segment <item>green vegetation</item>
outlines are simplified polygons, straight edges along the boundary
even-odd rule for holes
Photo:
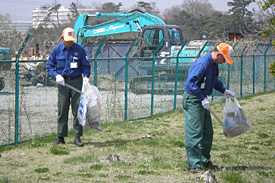
[[[44,173],[49,171],[49,169],[47,168],[39,168],[34,170],[36,171],[34,172],[40,173]]]
[[[102,124],[103,134],[93,129],[85,129],[83,139],[85,146],[81,148],[75,146],[73,133],[71,130],[66,140],[66,145],[50,145],[55,139],[55,135],[36,139],[23,143],[18,146],[8,146],[0,147],[1,156],[0,173],[0,182],[39,182],[43,181],[54,182],[95,182],[202,182],[197,179],[197,175],[189,173],[187,167],[185,148],[184,125],[184,114],[181,109],[167,113],[153,116],[149,118],[135,121],[119,122],[106,124]],[[273,126],[275,118],[274,104],[275,96],[275,92],[272,92],[238,100],[253,125],[253,129],[239,136],[232,138],[225,138],[222,132],[222,128],[213,117],[214,137],[212,152],[212,160],[214,164],[218,164],[224,167],[223,171],[213,171],[218,182],[232,183],[265,182],[274,182],[275,178],[274,166],[275,162],[274,157],[275,134]],[[211,107],[221,120],[224,103],[212,103]]]
[[[87,154],[89,155],[75,156],[64,160],[64,163],[71,164],[82,163],[86,163],[94,161],[95,159],[94,155],[93,155]]]
[[[54,154],[55,155],[62,155],[69,154],[69,152],[65,147],[59,146],[52,146],[50,149],[50,153]]]
[[[242,175],[241,175],[237,172],[236,172],[231,171],[227,172],[222,175],[223,182],[230,183],[243,183],[247,182]]]

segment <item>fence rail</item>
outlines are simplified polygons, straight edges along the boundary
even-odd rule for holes
[[[92,47],[86,47],[92,67],[92,72],[90,83],[98,87],[103,97],[103,102],[101,120],[102,123],[131,120],[148,117],[157,114],[173,110],[177,108],[182,108],[181,104],[183,88],[189,67],[191,62],[199,57],[208,53],[212,50],[213,46],[207,48],[207,43],[193,55],[180,56],[180,52],[187,52],[184,50],[186,42],[178,48],[178,53],[171,57],[157,57],[155,53],[153,57],[138,57],[133,55],[138,50],[136,39],[126,48],[124,44],[121,53],[119,46],[111,48],[114,45],[104,45],[104,40],[96,46]],[[20,60],[20,51],[14,60],[6,60],[0,61],[0,64],[10,64],[16,66],[9,69],[0,71],[0,77],[4,78],[5,82],[5,86],[0,92],[0,124],[0,145],[6,145],[17,144],[23,141],[38,137],[47,135],[56,132],[57,110],[57,90],[55,86],[55,81],[47,75],[45,68],[46,60]],[[234,65],[224,64],[219,66],[220,72],[219,76],[225,87],[235,92],[238,97],[242,97],[259,93],[273,91],[275,87],[274,79],[268,69],[275,59],[275,55],[270,44],[239,43],[234,45],[235,54],[233,55]],[[220,93],[213,91],[212,96],[212,101],[216,102],[225,100]],[[72,129],[72,116],[70,112],[69,124],[69,128]],[[27,37],[21,48],[21,52],[27,42]],[[106,59],[106,53],[113,56]],[[182,62],[183,59],[188,59],[190,62]],[[139,89],[134,85],[138,83]]]

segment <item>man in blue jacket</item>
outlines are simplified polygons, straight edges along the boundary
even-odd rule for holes
[[[73,129],[75,137],[75,144],[80,147],[84,146],[84,145],[80,138],[83,134],[83,127],[79,123],[77,118],[77,114],[79,103],[80,93],[77,92],[67,87],[66,88],[66,84],[70,85],[79,90],[83,89],[82,88],[82,84],[83,80],[89,80],[91,72],[91,67],[84,48],[78,44],[74,43],[75,39],[75,32],[73,28],[68,27],[63,30],[62,35],[63,43],[60,44],[54,47],[51,52],[48,61],[46,65],[46,70],[50,75],[56,79],[58,90],[58,112],[57,135],[58,138],[52,144],[65,144],[64,137],[67,137],[68,133],[68,124],[69,108],[71,104],[71,106],[74,119],[73,124]],[[82,79],[82,74],[84,78]]]
[[[209,110],[210,106],[210,102],[207,98],[208,95],[211,95],[213,88],[224,94],[228,97],[232,97],[236,95],[232,92],[224,88],[223,84],[218,78],[219,72],[218,65],[226,62],[233,65],[233,60],[230,58],[233,52],[233,48],[229,45],[225,43],[220,43],[212,52],[202,57],[194,62],[191,66],[189,70],[188,75],[184,89],[185,89],[183,96],[183,106],[185,117],[185,142],[188,165],[188,170],[194,173],[199,173],[204,171],[202,167],[206,168],[215,169],[219,168],[219,166],[215,165],[214,166],[210,160],[210,153],[212,144],[213,136],[213,131],[212,122]]]

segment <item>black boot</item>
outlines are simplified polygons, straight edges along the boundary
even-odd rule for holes
[[[61,143],[61,144],[65,144],[65,142],[64,137],[59,137],[51,144],[53,145],[57,145]]]
[[[80,138],[81,137],[75,137],[75,142],[74,140],[75,145],[79,147],[83,147],[84,145]]]
[[[216,170],[222,170],[223,167],[218,165],[214,165],[211,161],[206,162],[208,163],[204,163],[203,167],[207,169]]]

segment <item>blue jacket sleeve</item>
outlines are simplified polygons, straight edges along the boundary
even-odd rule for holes
[[[218,79],[217,78],[216,84],[215,82],[214,89],[215,89],[220,92],[223,93],[225,93],[223,92],[227,89],[225,89],[222,82]]]
[[[86,52],[83,47],[83,52],[81,62],[81,70],[83,74],[84,77],[90,77],[91,72],[91,68],[90,63],[87,56]]]
[[[53,49],[50,54],[49,58],[46,65],[46,70],[51,76],[55,78],[58,73],[56,71],[56,54],[54,50],[55,49]]]

